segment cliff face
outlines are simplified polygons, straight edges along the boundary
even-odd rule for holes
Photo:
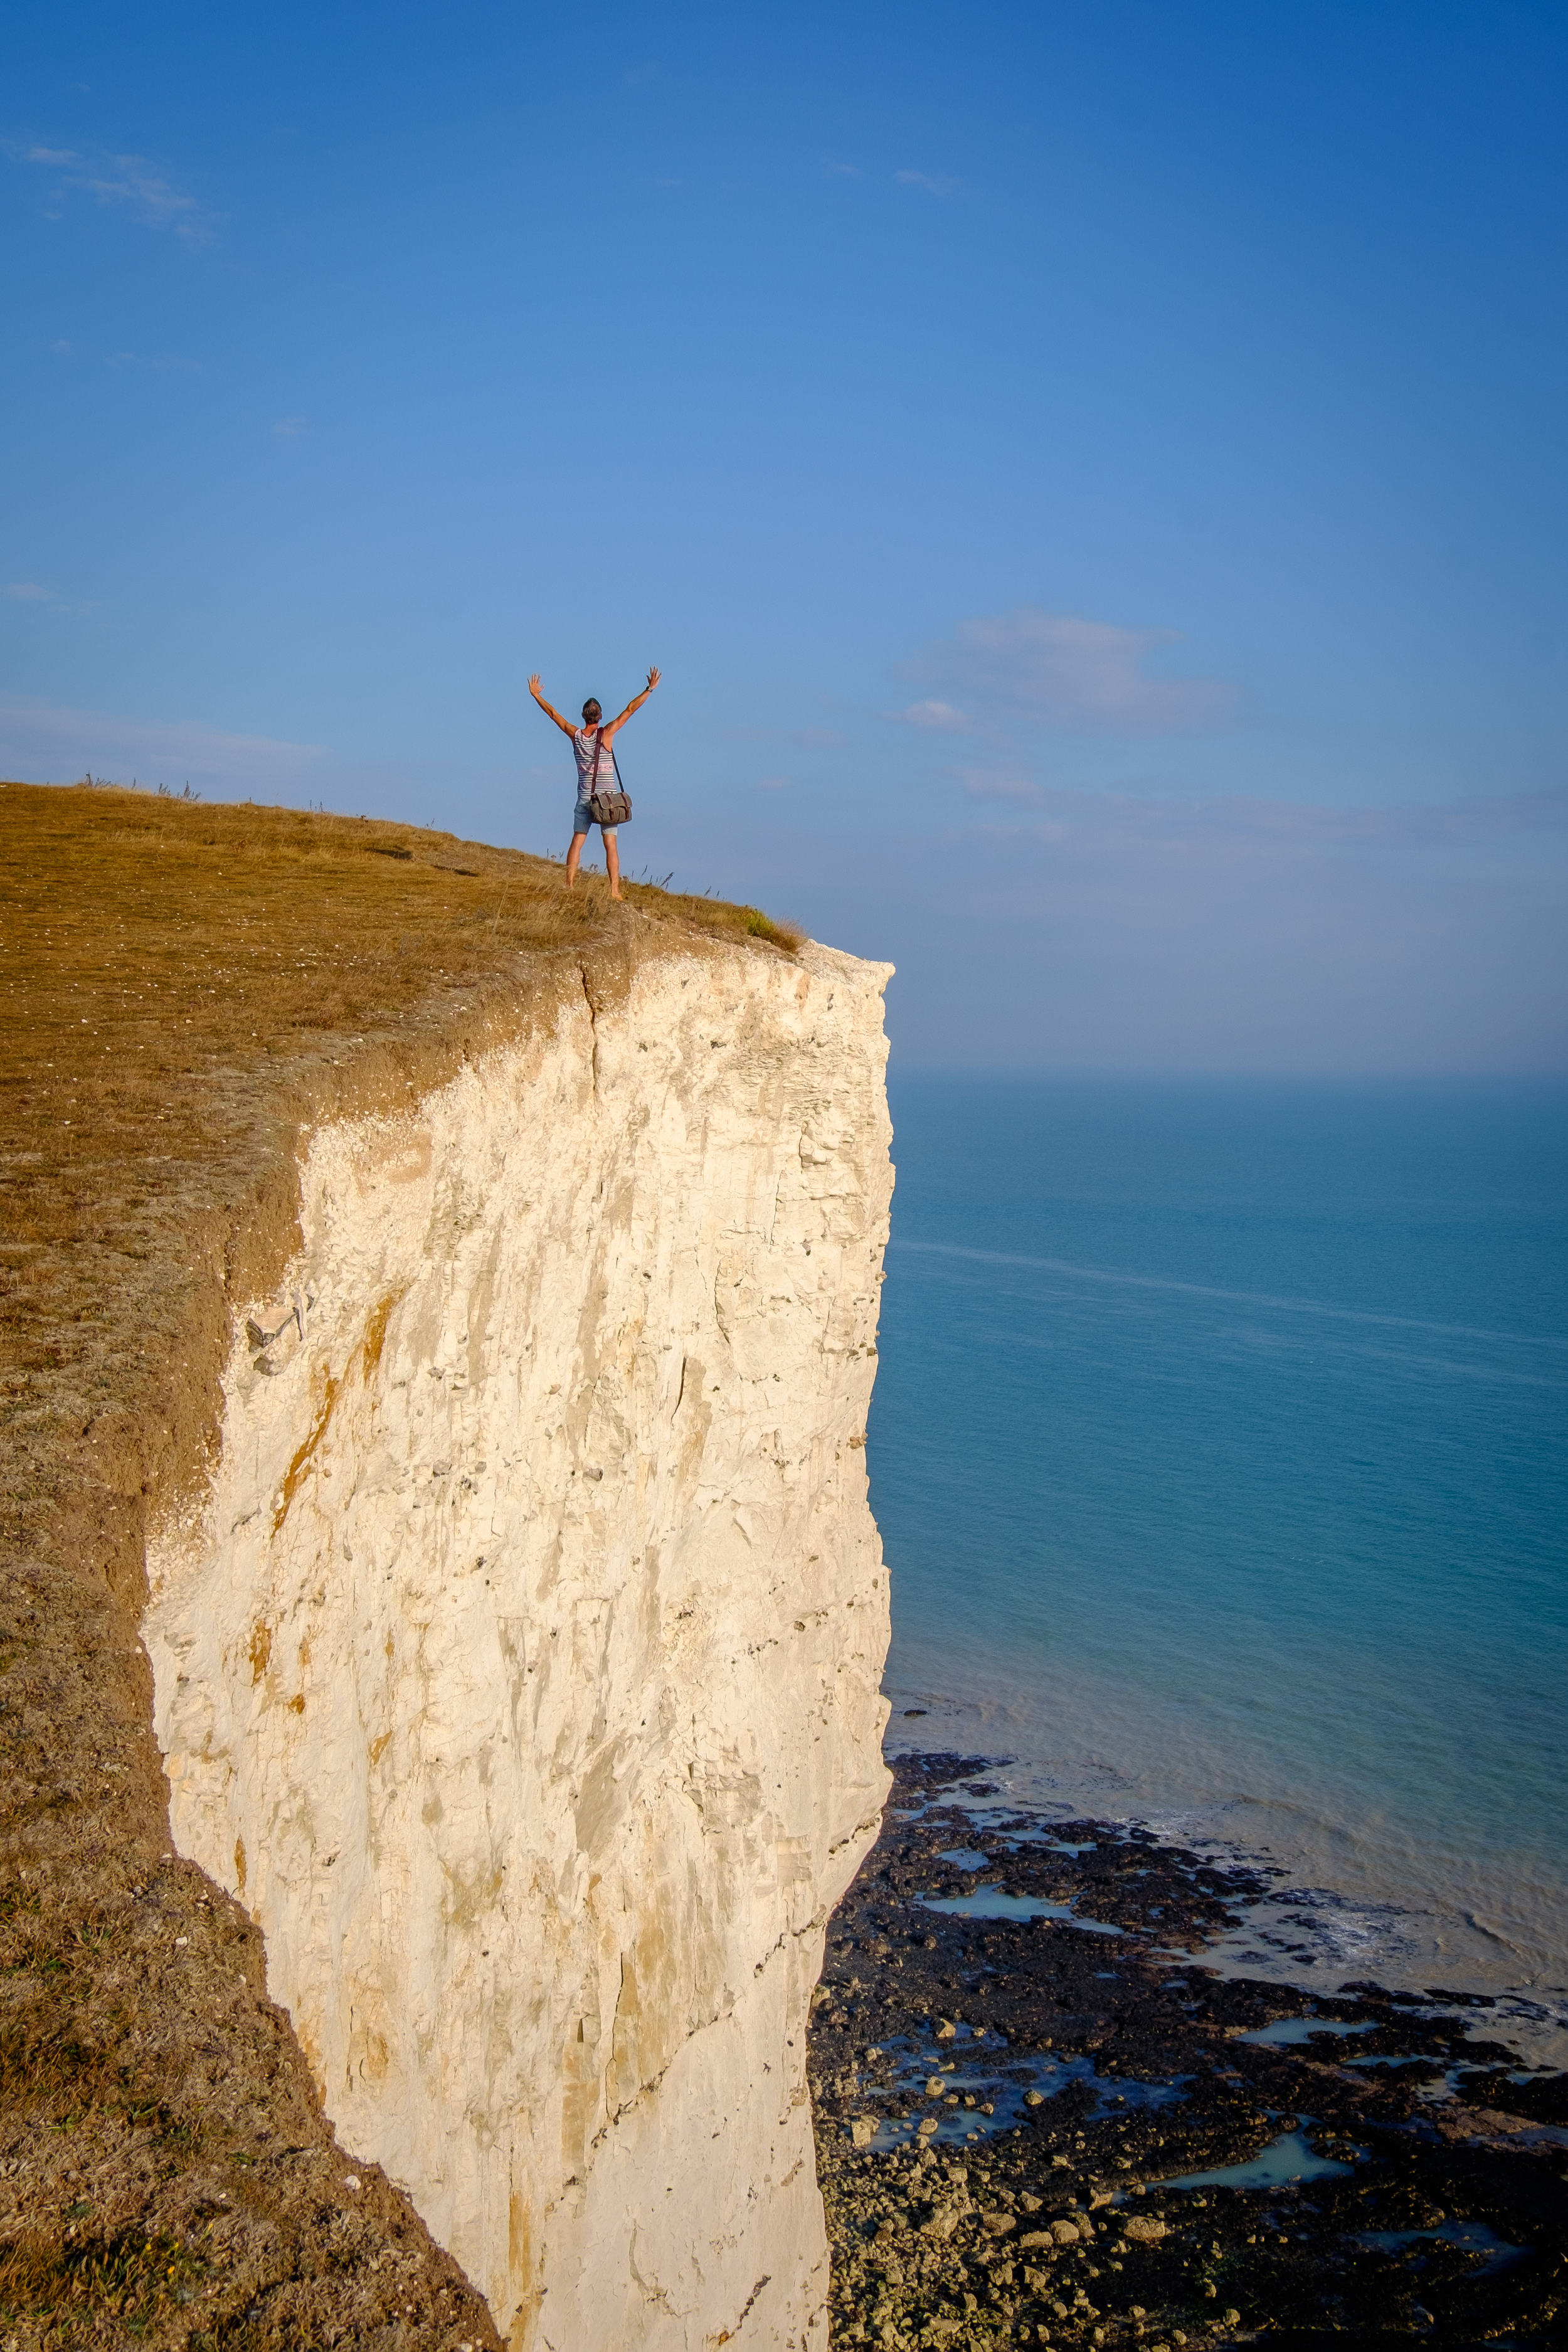
[[[201,1515],[153,1546],[146,1630],[177,1845],[246,1903],[266,1933],[269,1990],[287,2006],[343,2143],[385,2166],[479,2287],[516,2347],[779,2345],[822,2341],[826,2255],[805,2088],[805,2019],[827,1916],[873,1838],[886,1781],[879,1753],[888,1585],[866,1496],[863,1444],[890,1187],[880,996],[887,971],[808,946],[799,962],[715,947],[645,961],[614,999],[567,1006],[550,1034],[497,1050],[398,1119],[342,1120],[317,1134],[303,1174],[300,1257],[228,1368],[221,1463]]]

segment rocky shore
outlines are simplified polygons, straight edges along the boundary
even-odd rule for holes
[[[1216,1973],[1203,1956],[1269,1884],[1121,1825],[1053,1820],[1011,1807],[982,1759],[900,1757],[881,1835],[830,1924],[826,1965],[814,2004],[810,2054],[819,2169],[832,2243],[834,2342],[975,2351],[1011,2344],[1179,2347],[1417,2337],[1440,2346],[1562,2344],[1568,2290],[1568,2075],[1529,2066],[1489,2029],[1489,2001],[1458,1995],[1395,1993],[1359,1981],[1328,1996]]]

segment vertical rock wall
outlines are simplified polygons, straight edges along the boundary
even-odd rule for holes
[[[342,2140],[400,2180],[521,2348],[821,2344],[826,2255],[805,2078],[806,2014],[827,1916],[876,1832],[888,1586],[867,1498],[863,1448],[890,1189],[880,996],[888,971],[809,946],[799,961],[723,948],[647,962],[615,1002],[569,1003],[550,1034],[498,1053],[398,1119],[335,1126],[315,1138],[303,1175],[302,1255],[230,1366],[220,1468],[200,1522],[169,1531],[155,1550],[147,1627],[177,1843],[248,1906],[266,1932],[271,1992],[288,2007]]]

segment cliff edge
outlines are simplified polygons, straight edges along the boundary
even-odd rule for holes
[[[255,1302],[226,1372],[222,1460],[202,1513],[154,1543],[147,1627],[175,1843],[247,1905],[265,1932],[272,1993],[288,2009],[343,2142],[380,2161],[486,2295],[510,2344],[557,2347],[818,2341],[827,2278],[805,2074],[808,1995],[820,1972],[826,1919],[877,1832],[888,1586],[866,1497],[863,1449],[889,1186],[879,971],[814,947],[795,965],[730,948],[644,962],[617,1003],[565,1004],[547,1034],[493,1054],[404,1117],[338,1122],[313,1139],[303,1171],[302,1246],[275,1299]]]
[[[890,1184],[880,995],[888,973],[701,901],[557,908],[555,871],[437,837],[316,819],[294,848],[351,876],[378,940],[409,914],[377,898],[414,890],[453,949],[388,982],[265,1074],[227,1036],[194,1076],[224,1106],[205,1171],[182,1159],[179,1270],[137,1276],[157,1372],[112,1369],[117,1302],[98,1291],[105,1346],[67,1368],[104,1392],[82,1420],[56,1365],[23,1363],[7,1395],[31,1469],[7,1576],[6,1734],[33,1793],[0,1816],[23,1967],[7,1997],[23,2104],[0,2133],[0,2310],[23,2322],[70,2305],[110,2343],[133,2305],[142,2340],[203,2343],[244,2273],[247,2341],[479,2342],[472,2280],[509,2345],[557,2347],[825,2342],[826,2252],[805,2088],[805,2021],[826,1919],[878,1828],[888,1585],[866,1496],[863,1449]],[[90,810],[146,855],[216,850],[228,874],[279,812],[163,812]],[[93,1755],[46,1825],[37,1800],[65,1737],[60,1606]],[[11,1320],[37,1354],[67,1256],[35,1213],[29,1313]],[[107,2086],[109,2063],[157,2079],[174,2126],[149,2138]],[[161,984],[159,1052],[206,990],[188,950]],[[84,2272],[158,2242],[173,2288],[141,2257],[118,2305]],[[73,2095],[86,2116],[73,2166],[48,2138]],[[90,2090],[68,2053],[46,2084],[45,2050],[97,2051]],[[146,1780],[166,1763],[171,1851]]]

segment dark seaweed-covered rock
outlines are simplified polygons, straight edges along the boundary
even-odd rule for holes
[[[833,2341],[977,2349],[1001,2344],[1196,2346],[1421,2337],[1432,2345],[1560,2345],[1568,2278],[1568,2082],[1521,2065],[1477,1997],[1394,1995],[1364,1981],[1331,1998],[1206,1970],[1202,1954],[1268,1882],[1120,1826],[999,1811],[985,1759],[900,1757],[881,1837],[832,1919],[810,2040],[820,2173],[834,2250]],[[980,1895],[994,1917],[932,1907]],[[1269,2027],[1300,2039],[1248,2039]]]

